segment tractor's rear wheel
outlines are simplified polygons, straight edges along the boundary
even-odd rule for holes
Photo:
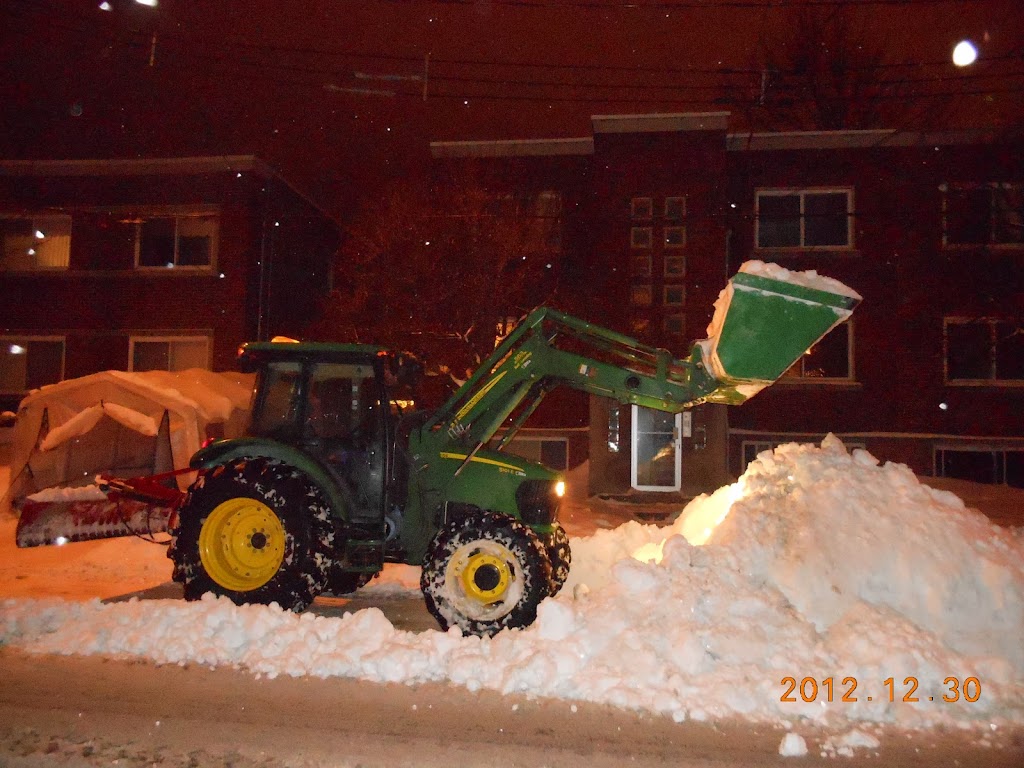
[[[504,629],[529,626],[535,619],[538,605],[549,593],[550,566],[543,547],[537,537],[528,527],[508,516],[492,513],[482,513],[453,521],[443,528],[432,541],[425,559],[421,579],[421,585],[427,607],[444,629],[454,626],[469,634],[491,636]]]
[[[569,574],[571,562],[571,553],[568,535],[560,524],[555,523],[552,532],[541,537],[550,565],[549,595],[554,596],[559,592],[567,579]]]
[[[327,585],[334,535],[327,505],[318,489],[299,471],[282,463],[261,459],[239,459],[206,472],[193,484],[179,512],[177,524],[171,529],[172,540],[167,555],[174,561],[173,579],[183,584],[186,599],[195,600],[208,592],[229,598],[237,604],[278,604],[287,610],[303,611]]]

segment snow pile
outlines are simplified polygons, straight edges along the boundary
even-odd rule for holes
[[[1024,540],[989,523],[950,494],[925,488],[901,465],[883,465],[861,450],[849,455],[839,441],[830,437],[820,447],[789,445],[761,455],[739,482],[691,503],[672,527],[632,524],[573,541],[574,561],[570,578],[560,595],[541,604],[535,625],[488,639],[461,636],[457,630],[414,633],[397,630],[376,607],[337,618],[288,614],[273,607],[239,606],[209,596],[200,602],[140,601],[113,604],[10,600],[0,605],[0,642],[42,653],[132,655],[160,662],[239,666],[264,675],[348,676],[383,682],[447,681],[465,687],[598,702],[662,713],[678,720],[740,716],[760,722],[816,722],[850,731],[828,748],[839,755],[877,743],[863,726],[883,722],[910,727],[1024,722],[1024,658],[1019,637],[1024,620]],[[792,738],[780,745],[781,754],[801,754],[801,743]]]

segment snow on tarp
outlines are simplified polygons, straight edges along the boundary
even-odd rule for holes
[[[113,403],[103,402],[84,410],[59,427],[49,431],[39,445],[39,450],[44,451],[51,450],[71,439],[85,435],[94,428],[104,414],[109,416],[122,425],[145,436],[152,437],[157,435],[159,428],[157,420],[140,412]]]
[[[106,461],[126,459],[139,475],[185,467],[192,454],[200,447],[211,424],[219,424],[226,437],[242,434],[254,377],[248,374],[212,372],[196,368],[180,372],[135,372],[107,371],[57,383],[32,391],[20,404],[11,447],[11,488],[4,501],[16,499],[51,485],[79,482],[114,467],[102,466]],[[116,428],[123,427],[138,436],[151,437],[159,435],[161,421],[167,417],[166,447],[155,449],[129,436],[117,437]],[[67,463],[45,453],[59,449],[77,453]],[[29,483],[23,470],[31,461],[42,464]],[[149,458],[137,467],[134,455],[148,452]],[[154,450],[166,455],[155,462]],[[190,478],[183,476],[180,481],[186,484]]]
[[[1024,536],[997,528],[950,494],[923,487],[902,465],[880,464],[864,451],[850,453],[833,437],[818,446],[787,445],[760,455],[736,484],[691,502],[677,522],[664,528],[633,523],[572,542],[574,564],[563,592],[541,604],[535,625],[488,639],[461,636],[457,630],[414,633],[397,630],[375,607],[337,618],[290,614],[272,606],[240,606],[209,596],[198,602],[138,601],[111,604],[13,600],[0,604],[0,642],[40,653],[126,655],[170,663],[237,666],[265,676],[343,676],[385,682],[445,681],[465,687],[598,702],[662,713],[678,720],[741,717],[756,721],[798,723],[806,720],[831,727],[888,722],[907,727],[950,725],[985,728],[1024,723],[1024,662],[1020,641],[1024,595]],[[840,755],[871,741],[869,737],[835,743]],[[807,678],[817,681],[814,696],[798,686]],[[912,677],[917,701],[904,701]],[[799,744],[783,744],[787,753],[799,754]],[[786,677],[798,683],[787,697]],[[707,542],[695,546],[681,532]],[[834,681],[831,701],[824,680]]]

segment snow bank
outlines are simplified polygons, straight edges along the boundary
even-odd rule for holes
[[[837,755],[876,743],[864,728],[875,722],[908,726],[1024,724],[1024,663],[1020,641],[1024,600],[1024,540],[994,526],[950,494],[922,487],[904,466],[879,463],[863,450],[851,454],[833,437],[820,447],[788,445],[760,455],[737,484],[691,502],[677,522],[667,528],[633,523],[572,542],[575,562],[561,595],[541,604],[535,625],[488,639],[461,636],[457,630],[414,633],[396,630],[378,608],[336,618],[289,614],[274,607],[238,606],[209,596],[198,602],[138,601],[111,604],[12,600],[0,604],[0,642],[40,653],[130,655],[160,662],[239,666],[261,675],[348,676],[383,682],[445,681],[465,687],[598,702],[661,713],[679,720],[742,717],[755,721],[794,723],[809,721],[848,731],[829,748]],[[779,746],[781,754],[801,754],[801,745],[794,738]]]

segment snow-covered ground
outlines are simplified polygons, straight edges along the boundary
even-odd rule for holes
[[[594,702],[661,713],[681,721],[741,717],[756,721],[834,727],[836,752],[877,744],[871,730],[880,723],[908,727],[954,726],[969,729],[984,743],[984,733],[1024,724],[1024,540],[1021,529],[999,528],[951,493],[926,487],[903,465],[885,464],[830,437],[820,446],[790,444],[761,455],[738,482],[692,502],[671,526],[630,523],[574,540],[571,578],[558,597],[543,602],[535,625],[488,639],[461,636],[457,631],[400,631],[375,607],[336,617],[289,614],[272,607],[237,607],[225,600],[136,600],[122,602],[10,599],[0,603],[0,642],[36,653],[87,654],[140,657],[159,663],[237,666],[263,676],[343,676],[390,682],[440,681],[467,687]],[[75,547],[104,546],[77,568],[128,568],[135,556],[165,582],[170,568],[159,548],[137,541],[109,541],[47,550],[70,555]],[[382,598],[415,591],[416,569],[401,568],[363,590]],[[0,530],[0,582],[10,582],[12,523]],[[795,733],[779,747],[783,754],[799,755],[805,747]],[[73,578],[74,566],[62,576],[56,563],[45,579]]]

